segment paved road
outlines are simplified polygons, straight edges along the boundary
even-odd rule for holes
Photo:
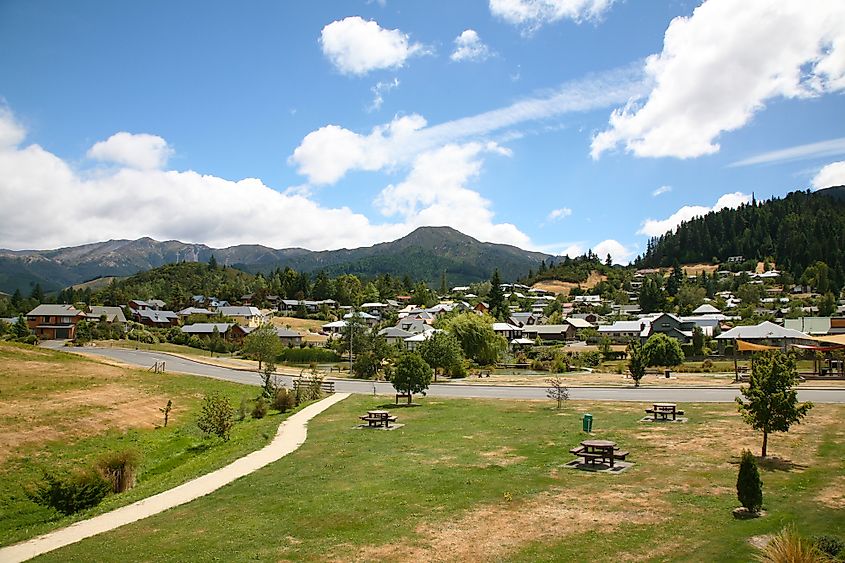
[[[656,388],[652,387],[624,388],[570,387],[570,398],[576,400],[658,402],[732,402],[739,394],[737,388]],[[165,353],[115,348],[85,348],[84,352],[114,359],[128,364],[149,367],[158,361],[166,362],[167,371],[181,372],[254,385],[260,384],[258,373],[205,364]],[[448,383],[431,385],[427,396],[444,397],[528,399],[546,399],[546,387],[475,385]],[[389,395],[396,392],[390,383],[337,379],[335,385],[336,391],[343,393],[371,394],[375,393]],[[818,389],[807,388],[799,390],[799,400],[821,403],[845,403],[845,389]],[[291,376],[279,376],[287,385],[291,385]]]

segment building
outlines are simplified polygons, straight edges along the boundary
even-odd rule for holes
[[[800,331],[779,326],[769,321],[765,321],[757,325],[749,326],[738,326],[715,337],[719,344],[720,353],[724,353],[726,343],[733,343],[735,350],[737,341],[741,341],[758,345],[779,347],[786,350],[795,345],[814,345],[818,343],[808,335]]]
[[[41,304],[26,315],[27,325],[39,339],[47,340],[60,339],[74,339],[76,335],[76,327],[78,323],[86,318],[86,314],[71,305],[63,304]]]
[[[136,321],[146,326],[165,328],[178,325],[179,316],[173,311],[164,311],[151,309],[135,310],[134,317]]]
[[[230,323],[197,323],[184,326],[180,329],[183,333],[205,339],[211,338],[214,333],[216,328],[219,335],[227,342],[242,342],[247,333],[243,328],[236,324]]]
[[[815,336],[845,334],[845,318],[829,317],[803,317],[795,319],[784,319],[784,327],[790,329],[797,330],[804,333]]]
[[[652,319],[645,334],[641,334],[641,339],[644,340],[656,333],[661,333],[673,338],[683,344],[691,341],[693,335],[694,323],[690,322],[686,322],[679,317],[669,313],[662,313]]]
[[[388,344],[397,345],[404,348],[404,341],[408,338],[414,336],[414,333],[402,329],[398,327],[387,327],[378,332],[378,335],[384,337]]]
[[[88,318],[92,320],[101,320],[104,316],[107,323],[114,323],[125,324],[127,320],[121,307],[105,306],[90,306],[89,309]]]
[[[265,316],[258,308],[251,306],[221,306],[217,308],[217,313],[225,317],[230,318],[242,326],[256,328],[260,326],[264,320]]]

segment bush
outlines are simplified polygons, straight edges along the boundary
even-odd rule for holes
[[[252,410],[251,415],[253,419],[262,419],[267,415],[268,411],[268,406],[267,402],[264,397],[259,397],[256,401]]]
[[[831,536],[824,535],[820,536],[816,536],[812,539],[814,544],[818,550],[832,558],[835,558],[840,555],[845,556],[845,542],[837,537]]]
[[[754,455],[749,450],[743,450],[739,470],[737,482],[736,486],[738,498],[743,507],[750,511],[755,513],[759,511],[762,505],[763,496],[762,489],[762,484]]]
[[[279,361],[293,363],[302,363],[302,364],[314,362],[325,363],[337,362],[341,359],[334,350],[323,348],[311,347],[313,348],[285,348],[278,357]]]
[[[776,535],[772,539],[757,558],[760,561],[781,563],[824,563],[831,560],[818,549],[814,543],[802,537],[791,526],[782,530]]]
[[[111,492],[117,493],[121,493],[132,488],[135,484],[137,468],[140,462],[140,455],[132,449],[109,453],[99,458],[94,466],[95,470],[111,485]]]
[[[68,515],[96,506],[112,489],[111,484],[95,470],[90,468],[85,470],[78,470],[63,478],[45,472],[43,481],[35,485],[25,492],[34,503],[52,508],[63,514]]]
[[[468,372],[467,367],[463,361],[459,361],[449,368],[449,372],[450,378],[457,379],[467,378]]]
[[[237,421],[243,421],[246,417],[248,402],[247,398],[243,397],[241,400],[237,411],[236,418]]]
[[[271,405],[273,409],[283,413],[296,407],[296,398],[292,392],[285,388],[278,388],[275,393]]]
[[[702,370],[706,372],[709,372],[713,367],[713,361],[708,358],[709,359],[705,359],[702,363]]]
[[[234,425],[234,411],[228,399],[218,392],[204,396],[203,402],[202,411],[197,421],[197,425],[206,435],[213,434],[224,439],[224,441],[228,441],[231,429]]]
[[[550,367],[550,371],[554,373],[564,373],[568,372],[570,367],[567,358],[562,355],[557,355],[552,362]]]

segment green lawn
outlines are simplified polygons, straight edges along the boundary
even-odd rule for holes
[[[358,414],[387,401],[382,397],[353,396],[311,422],[307,443],[296,452],[208,496],[168,512],[45,555],[44,561],[381,560],[502,560],[521,561],[602,560],[749,561],[753,552],[747,538],[775,531],[794,521],[803,534],[841,533],[845,529],[842,490],[845,485],[845,441],[841,428],[845,406],[817,405],[807,421],[786,435],[775,435],[770,442],[771,460],[762,470],[767,517],[748,521],[734,521],[730,510],[736,506],[735,484],[739,453],[745,446],[759,451],[760,437],[742,425],[733,405],[685,404],[689,424],[639,424],[645,405],[568,403],[560,413],[544,402],[421,399],[422,407],[391,409],[406,426],[391,432],[355,429]],[[629,451],[634,467],[620,475],[593,474],[562,467],[572,459],[567,450],[581,441],[580,414],[594,414],[594,436],[613,440]]]
[[[216,353],[212,354],[210,351],[183,345],[174,344],[165,342],[163,343],[151,344],[129,340],[111,340],[107,341],[97,341],[95,344],[100,347],[114,347],[130,349],[135,349],[173,353],[206,358],[213,357],[229,358],[236,357],[235,354],[225,353],[224,354]]]
[[[257,388],[205,378],[170,373],[162,374],[116,367],[68,353],[0,343],[0,520],[0,545],[10,544],[147,497],[220,467],[263,446],[274,436],[283,416],[274,414],[258,421],[247,418],[236,425],[228,442],[204,438],[195,423],[202,396],[209,391],[223,392],[237,409],[243,397],[256,397]],[[129,448],[137,450],[142,457],[137,486],[124,494],[108,496],[99,506],[73,516],[65,517],[50,509],[36,505],[25,496],[24,487],[40,479],[45,470],[63,473],[76,467],[87,466],[104,453]],[[154,428],[163,423],[163,415],[157,410],[172,399],[174,405],[167,428]]]

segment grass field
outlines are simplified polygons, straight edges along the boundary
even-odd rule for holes
[[[745,521],[734,520],[730,511],[738,505],[735,490],[738,459],[743,447],[759,452],[760,437],[741,422],[734,405],[683,404],[689,420],[687,424],[639,423],[645,405],[571,402],[558,412],[547,402],[459,400],[421,400],[419,407],[391,409],[406,426],[390,432],[355,429],[358,414],[386,402],[384,397],[353,396],[311,422],[307,443],[295,453],[200,500],[43,556],[42,561],[203,561],[372,560],[469,561],[492,560],[525,561],[611,560],[632,561],[749,561],[754,551],[748,538],[774,532],[793,521],[803,535],[841,533],[845,528],[845,432],[842,427],[845,405],[816,405],[805,423],[770,440],[770,458],[762,464],[766,517]],[[562,466],[573,458],[567,451],[586,437],[580,430],[580,414],[589,411],[595,416],[594,436],[613,440],[630,452],[634,467],[619,475],[585,473]]]
[[[199,475],[204,474],[265,445],[274,434],[283,417],[275,414],[260,420],[247,419],[235,425],[229,442],[204,438],[195,423],[202,396],[209,391],[223,392],[237,409],[242,397],[255,397],[256,388],[204,378],[169,373],[163,374],[123,368],[71,354],[19,345],[0,344],[0,519],[0,544],[5,545],[69,524],[76,520],[113,509],[170,488]],[[134,448],[142,457],[137,486],[124,494],[108,496],[99,506],[71,517],[64,517],[50,509],[36,505],[25,496],[24,487],[40,479],[45,470],[63,473],[76,467],[87,466],[105,452]],[[174,403],[167,428],[155,428],[163,423],[162,409],[170,399]]]

